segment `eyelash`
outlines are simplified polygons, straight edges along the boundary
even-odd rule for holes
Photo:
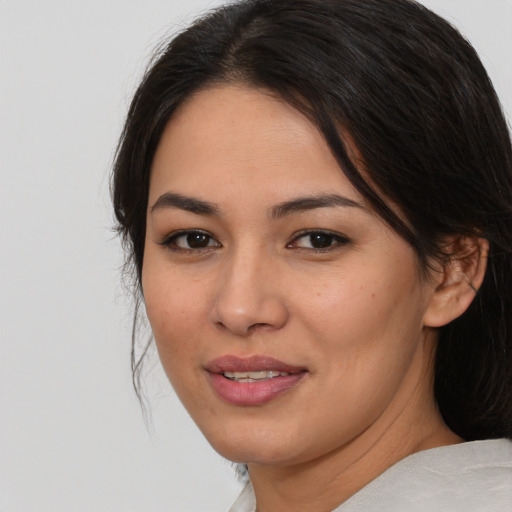
[[[305,230],[294,235],[294,237],[290,242],[286,244],[286,248],[317,253],[324,253],[339,249],[351,242],[346,236],[333,232],[325,230],[313,230]],[[174,251],[185,253],[196,253],[210,250],[222,247],[222,244],[216,240],[210,233],[200,230],[180,230],[165,237],[159,244],[160,245]],[[203,237],[206,239],[206,245],[197,247],[190,247],[190,236]],[[328,242],[325,247],[314,247],[313,236],[324,237],[324,242]],[[296,245],[296,241],[310,237],[309,243],[313,247],[303,247]],[[180,247],[176,242],[181,238],[186,238],[189,247]],[[317,239],[318,242],[323,240]]]
[[[181,231],[174,232],[164,238],[159,244],[173,251],[182,252],[191,252],[195,253],[210,250],[213,248],[223,247],[220,243],[216,241],[212,235],[205,231],[199,230],[179,230]],[[212,241],[214,241],[216,245],[207,245],[200,247],[192,248],[194,247],[180,247],[176,242],[181,238],[187,237],[187,239],[192,236],[204,237],[208,239],[208,244]],[[190,244],[190,240],[188,240],[189,246]]]
[[[312,230],[305,230],[296,234],[292,240],[285,247],[296,250],[300,250],[318,253],[324,253],[336,250],[350,243],[350,240],[344,235],[334,232],[326,230],[310,229]],[[315,236],[326,237],[331,242],[325,247],[306,247],[294,246],[293,244],[299,240],[308,238],[312,246],[313,239],[311,238]]]

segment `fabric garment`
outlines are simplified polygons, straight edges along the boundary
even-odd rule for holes
[[[512,441],[503,439],[470,442],[427,450],[408,456],[387,470],[338,507],[332,512],[512,512]],[[229,512],[256,512],[256,502],[250,481],[245,487]]]

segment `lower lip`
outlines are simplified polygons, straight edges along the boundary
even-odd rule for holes
[[[263,404],[272,400],[286,391],[296,386],[305,376],[307,372],[300,372],[289,376],[277,377],[256,382],[239,382],[225,378],[222,374],[210,373],[210,379],[212,386],[218,395],[227,402],[239,406],[250,406]]]

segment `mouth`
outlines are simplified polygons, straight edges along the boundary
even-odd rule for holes
[[[286,377],[292,374],[288,373],[290,372],[267,370],[261,370],[263,371],[240,372],[222,372],[222,375],[226,378],[234,381],[243,383],[252,382],[258,382],[276,378],[279,377]]]
[[[307,368],[293,366],[273,358],[265,356],[252,356],[248,358],[242,358],[235,356],[224,356],[209,363],[206,368],[210,378],[210,382],[215,392],[225,401],[233,405],[243,406],[260,405],[273,400],[286,391],[296,387],[308,373]]]

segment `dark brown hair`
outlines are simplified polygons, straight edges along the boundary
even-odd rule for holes
[[[512,152],[509,132],[494,89],[474,49],[450,24],[419,4],[409,0],[242,0],[211,12],[173,39],[153,61],[134,97],[117,152],[112,180],[114,209],[139,288],[142,268],[150,171],[153,157],[163,130],[177,107],[195,91],[220,83],[240,83],[274,92],[308,116],[322,133],[344,173],[389,225],[413,246],[423,267],[430,257],[442,255],[441,240],[447,235],[459,234],[486,238],[490,244],[486,277],[467,313],[441,329],[436,359],[435,397],[448,426],[466,440],[512,436]],[[348,154],[339,132],[348,133],[362,156],[369,180],[365,180]],[[141,359],[133,351],[134,382],[138,385]],[[395,202],[406,217],[404,222],[386,204]]]

